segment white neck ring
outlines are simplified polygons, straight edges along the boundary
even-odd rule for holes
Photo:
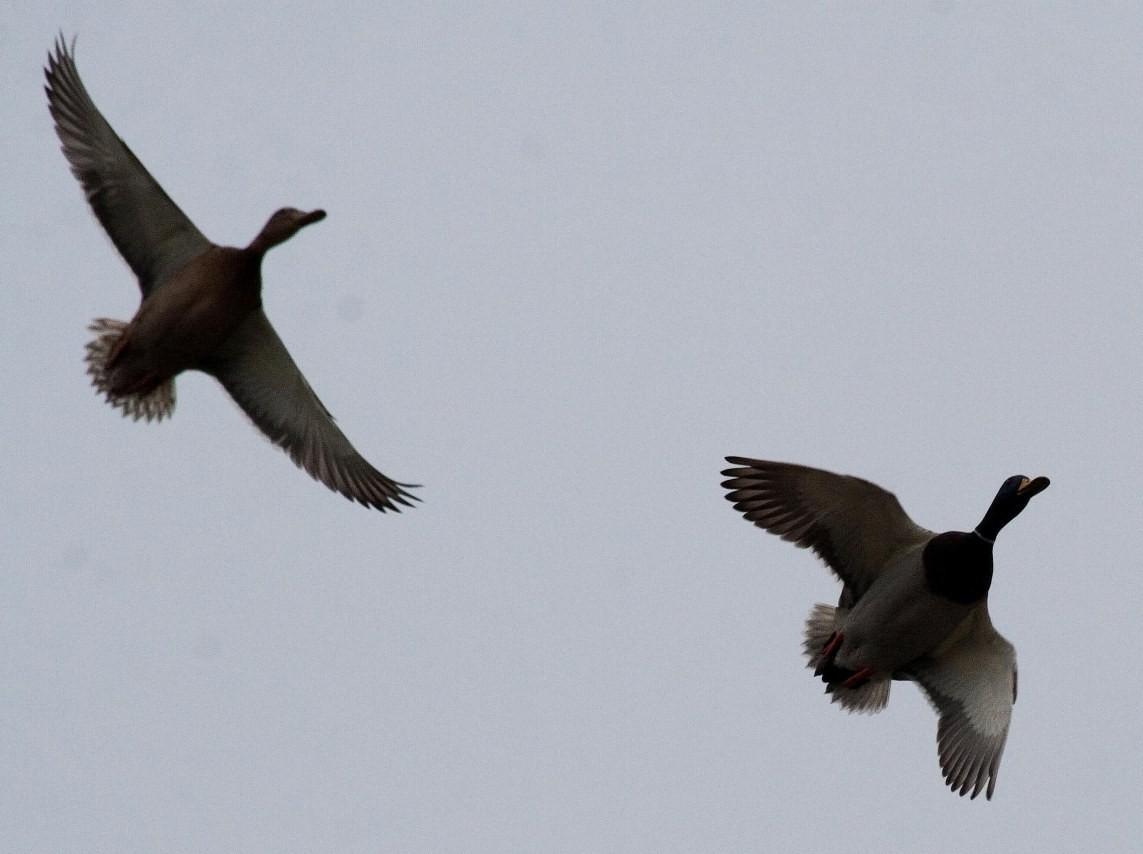
[[[995,540],[985,537],[978,529],[974,529],[973,533],[981,539],[991,545],[995,545]]]

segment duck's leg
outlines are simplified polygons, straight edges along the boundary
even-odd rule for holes
[[[843,642],[843,634],[835,630],[822,649],[821,659],[815,670],[815,676],[821,677],[831,691],[836,686],[848,689],[855,689],[869,682],[875,671],[869,667],[863,667],[857,670],[841,667],[834,664],[835,657]]]
[[[871,667],[863,667],[841,682],[841,686],[848,689],[853,689],[858,688],[870,681],[875,672]]]
[[[834,658],[843,641],[843,637],[840,632],[834,631],[825,645],[822,650],[820,661],[814,672],[814,676],[821,676],[827,669],[832,668]]]

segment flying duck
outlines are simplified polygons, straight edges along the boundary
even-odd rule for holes
[[[74,60],[74,41],[70,50],[60,36],[45,68],[47,102],[63,152],[99,221],[137,278],[143,296],[140,306],[130,323],[101,317],[89,326],[96,336],[87,346],[88,371],[97,390],[126,416],[149,421],[171,416],[175,405],[175,376],[186,370],[199,370],[215,377],[262,432],[314,478],[353,501],[384,511],[411,505],[410,485],[398,483],[374,468],[353,447],[302,375],[262,309],[261,262],[266,252],[327,215],[321,210],[278,209],[246,248],[221,247],[208,240],[161,188],[97,109],[80,78]]]
[[[893,494],[866,480],[803,466],[738,457],[725,458],[736,468],[724,470],[726,497],[752,523],[802,548],[811,548],[844,584],[837,607],[817,603],[806,622],[804,651],[815,674],[823,679],[831,699],[849,711],[875,713],[886,706],[892,679],[917,682],[939,716],[937,739],[941,767],[946,783],[961,795],[992,797],[1018,687],[1015,648],[992,627],[986,602],[993,575],[993,545],[1000,530],[1024,510],[1031,498],[1050,486],[1047,477],[1012,476],[1003,483],[982,521],[970,532],[933,533],[913,523]]]

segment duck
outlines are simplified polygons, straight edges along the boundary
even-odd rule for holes
[[[1051,483],[1047,477],[1011,476],[1004,481],[980,523],[972,531],[935,533],[913,523],[894,494],[867,480],[800,465],[733,456],[725,458],[733,467],[723,471],[725,496],[749,522],[799,547],[811,549],[843,583],[837,606],[814,604],[806,623],[803,647],[810,668],[822,679],[831,700],[850,712],[875,713],[886,707],[892,680],[916,682],[938,715],[938,755],[945,782],[957,794],[992,798],[1017,692],[1016,650],[992,625],[986,601],[993,577],[993,547],[999,532]]]
[[[86,347],[87,370],[96,391],[132,420],[160,421],[174,413],[176,376],[189,369],[215,377],[256,427],[309,475],[350,500],[383,512],[413,505],[412,484],[399,483],[377,470],[357,452],[301,373],[263,309],[261,265],[266,253],[327,216],[323,209],[304,211],[287,207],[274,212],[254,239],[243,249],[210,242],[160,186],[99,111],[81,79],[75,61],[75,40],[68,46],[61,33],[44,69],[48,107],[64,154],[100,224],[138,280],[142,301],[130,322],[98,317],[88,329],[96,335]]]

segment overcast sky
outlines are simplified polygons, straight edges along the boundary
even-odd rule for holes
[[[1143,838],[1140,516],[1143,220],[1143,8],[1136,4],[717,4],[288,4],[45,1],[9,4],[2,17],[0,422],[5,446],[0,512],[0,838],[5,851],[187,852],[1129,851]],[[866,477],[894,491],[917,523],[936,530],[972,528],[1008,475],[1049,475],[1053,486],[1000,536],[991,605],[995,625],[1018,649],[1021,687],[994,801],[958,799],[942,785],[935,747],[936,718],[913,685],[895,684],[888,709],[872,718],[841,713],[802,664],[800,630],[813,602],[835,600],[838,586],[813,557],[747,524],[723,498],[719,474],[727,453],[797,462]],[[130,318],[139,301],[135,281],[93,218],[59,150],[43,96],[42,66],[58,30],[78,35],[77,66],[96,104],[171,196],[211,240],[245,246],[276,207],[325,208],[330,216],[269,254],[264,270],[267,314],[357,449],[389,476],[422,485],[423,504],[397,515],[367,511],[317,485],[255,431],[212,378],[184,375],[173,421],[151,426],[125,420],[90,389],[81,358],[92,317]]]

